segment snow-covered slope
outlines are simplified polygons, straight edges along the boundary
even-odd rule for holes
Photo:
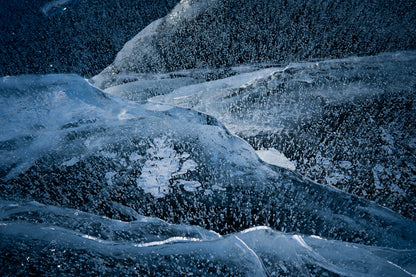
[[[308,236],[278,232],[263,226],[224,236],[194,226],[184,225],[171,225],[157,219],[142,216],[131,222],[118,221],[75,210],[43,205],[35,202],[14,202],[0,201],[0,247],[2,259],[1,275],[24,275],[28,273],[40,275],[68,275],[167,276],[197,275],[234,276],[323,276],[328,275],[355,276],[412,276],[416,271],[414,259],[416,250],[399,250],[375,247],[324,239],[316,236]]]
[[[97,86],[102,88],[110,86],[114,75],[127,72],[155,72],[194,68],[223,67],[251,63],[280,63],[319,58],[336,58],[354,55],[373,54],[389,51],[416,49],[416,31],[415,1],[403,0],[390,2],[375,0],[370,1],[316,0],[302,2],[289,0],[182,0],[168,16],[152,23],[128,42],[118,54],[114,62],[100,74],[101,79]]]
[[[347,192],[362,196],[387,206],[411,218],[416,219],[415,195],[416,187],[415,171],[416,129],[415,84],[416,52],[410,51],[380,54],[376,56],[293,64],[283,68],[271,68],[237,75],[224,79],[179,88],[163,96],[154,97],[152,101],[167,103],[198,110],[215,116],[233,132],[244,138],[257,149],[275,148],[296,163],[297,170],[302,174],[323,184],[334,185]]]
[[[414,249],[416,244],[416,224],[386,209],[351,195],[303,179],[291,171],[263,163],[247,143],[229,133],[227,129],[213,117],[190,110],[161,104],[129,102],[103,93],[92,87],[83,79],[75,75],[34,76],[8,77],[0,79],[1,114],[0,121],[2,128],[0,139],[1,197],[9,201],[33,200],[46,204],[76,209],[116,219],[134,220],[139,218],[138,214],[157,217],[171,223],[192,224],[222,233],[237,232],[253,226],[266,225],[280,231],[293,232],[373,245]]]

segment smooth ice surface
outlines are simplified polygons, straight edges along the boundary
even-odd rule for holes
[[[221,275],[228,274],[246,276],[322,276],[329,273],[344,276],[415,276],[416,265],[413,259],[416,254],[416,250],[399,250],[366,246],[321,238],[316,236],[308,236],[278,232],[263,226],[255,227],[236,233],[222,236],[195,226],[181,225],[172,225],[157,219],[146,217],[140,217],[130,222],[117,221],[72,209],[66,209],[44,205],[34,202],[14,202],[0,201],[0,248],[6,262],[0,272],[22,273],[29,268],[35,273],[63,274],[70,271],[74,274],[78,273],[130,275],[135,274],[150,274],[166,272],[170,274],[208,274]],[[71,262],[65,257],[67,251],[71,256]],[[49,255],[41,258],[45,254]]]
[[[186,85],[190,85],[198,81],[193,78],[188,77],[178,78],[171,79],[173,78],[166,79],[162,77],[163,78],[151,79],[144,79],[112,87],[105,90],[106,93],[135,101],[144,101],[154,96],[166,94],[171,92],[175,89]]]

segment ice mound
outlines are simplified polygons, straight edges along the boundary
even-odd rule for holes
[[[126,221],[136,220],[139,215],[156,217],[171,223],[196,225],[223,234],[241,231],[254,226],[265,225],[279,231],[299,233],[371,245],[413,249],[416,241],[416,230],[415,223],[375,204],[304,179],[296,173],[262,162],[247,143],[232,134],[213,117],[192,110],[161,104],[146,102],[131,102],[112,96],[92,87],[83,79],[74,75],[48,75],[38,76],[5,77],[0,79],[1,115],[0,158],[2,199],[13,201],[28,200],[56,206],[69,208]]]

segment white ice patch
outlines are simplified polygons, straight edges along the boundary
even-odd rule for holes
[[[145,243],[135,244],[133,245],[136,247],[142,248],[143,247],[150,247],[159,246],[163,245],[176,243],[181,242],[198,242],[203,241],[203,240],[195,238],[179,237],[174,237],[161,241],[154,241]]]
[[[123,109],[118,115],[119,116],[117,116],[119,120],[123,120],[134,119],[135,117],[135,116],[128,113],[127,110]]]
[[[183,164],[180,171],[174,174],[174,176],[181,175],[182,175],[189,171],[193,171],[196,170],[197,166],[196,162],[192,160],[186,160]],[[186,158],[187,156],[182,155],[183,158]]]
[[[113,177],[118,173],[116,172],[108,172],[105,174],[105,178],[106,180],[108,185],[111,186],[113,184],[112,181]]]
[[[261,158],[260,159],[267,163],[274,165],[292,170],[295,170],[296,168],[295,164],[291,161],[283,154],[277,150],[273,148],[269,148],[271,149],[260,150],[256,151],[257,155]]]
[[[293,235],[292,238],[297,241],[300,245],[308,250],[313,252],[313,250],[304,240],[300,235]]]
[[[170,192],[171,178],[173,177],[185,174],[186,172],[195,170],[197,165],[193,160],[184,160],[190,155],[186,153],[182,154],[175,151],[171,141],[164,137],[160,138],[155,138],[152,145],[147,151],[149,158],[145,163],[142,169],[142,173],[136,182],[138,187],[142,188],[147,193],[151,194],[157,198],[163,197]],[[184,189],[188,191],[194,191],[200,186],[199,182],[180,180],[184,186]]]
[[[74,157],[69,160],[62,163],[62,166],[72,166],[79,162],[79,158],[75,157]]]
[[[192,97],[198,97],[204,94],[212,95],[212,92],[226,90],[234,89],[247,86],[259,79],[265,78],[269,76],[279,70],[279,68],[268,68],[252,72],[241,74],[223,79],[216,80],[203,83],[186,86],[176,89],[170,94],[168,95],[157,96],[150,99],[150,101],[155,102],[170,103],[175,104],[182,103],[182,101],[187,101],[192,99]]]
[[[272,232],[272,229],[270,227],[264,226],[255,226],[257,227],[252,227],[248,229],[244,230],[239,233],[244,234],[257,231],[261,230],[270,231]]]

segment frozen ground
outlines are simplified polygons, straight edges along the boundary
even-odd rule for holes
[[[357,274],[372,276],[387,273],[407,275],[415,273],[413,257],[416,243],[416,223],[371,202],[307,180],[291,171],[262,162],[250,145],[232,134],[213,117],[192,110],[150,102],[131,102],[105,93],[89,85],[87,81],[75,75],[39,75],[0,78],[1,104],[1,183],[2,199],[0,227],[3,273],[16,274],[30,270],[40,273],[52,271],[57,274],[63,272],[106,272],[116,274],[183,272],[248,275],[283,274],[321,275],[327,273],[353,276]],[[82,267],[71,267],[76,262]],[[360,263],[365,256],[367,263]]]
[[[298,172],[320,183],[337,187],[346,192],[364,197],[391,208],[407,217],[414,219],[416,214],[415,143],[416,138],[415,85],[416,54],[411,51],[380,54],[376,56],[350,58],[291,64],[287,66],[261,69],[261,65],[229,69],[223,78],[205,82],[202,77],[206,72],[193,70],[172,74],[129,74],[130,82],[123,74],[113,76],[113,80],[124,80],[125,84],[109,87],[104,91],[133,100],[144,100],[151,95],[142,89],[144,84],[161,81],[167,89],[160,89],[150,101],[171,104],[200,111],[214,116],[235,134],[245,139],[257,150],[274,148],[296,164]],[[100,75],[92,79],[97,83],[104,82]],[[130,94],[125,93],[127,87]]]
[[[111,65],[89,80],[74,74],[6,76],[0,79],[0,275],[61,275],[184,276],[416,276],[416,194],[416,112],[415,108],[416,62],[415,2],[408,0],[388,1],[346,1],[312,0],[301,4],[297,1],[241,0],[183,0],[166,16],[143,28],[147,22],[166,14],[176,1],[34,0],[0,2],[0,76],[27,73],[68,72],[91,76],[109,64],[118,49],[122,48]]]

